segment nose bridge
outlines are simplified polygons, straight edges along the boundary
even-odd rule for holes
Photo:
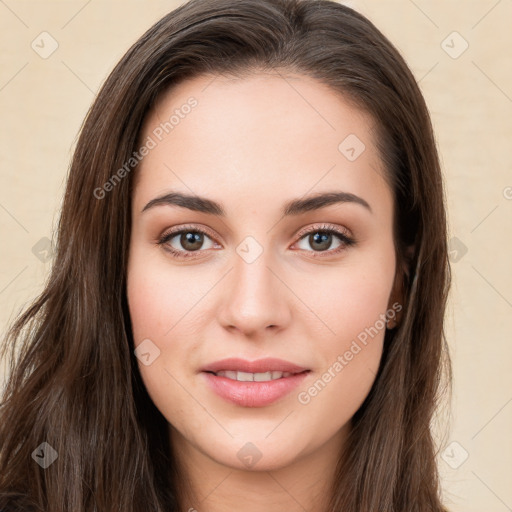
[[[230,283],[227,288],[223,307],[221,313],[221,321],[226,327],[233,326],[246,333],[264,330],[269,326],[282,327],[288,321],[289,315],[288,306],[282,283],[274,274],[275,261],[270,250],[266,249],[256,240],[252,237],[246,237],[237,247],[234,256],[233,269],[230,273]]]

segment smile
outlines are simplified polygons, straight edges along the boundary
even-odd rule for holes
[[[283,399],[299,386],[310,372],[309,369],[299,373],[294,373],[275,371],[256,373],[241,372],[237,371],[201,372],[201,376],[206,379],[206,385],[218,396],[230,403],[242,407],[263,407],[268,406]]]
[[[211,372],[220,377],[224,377],[229,379],[238,381],[243,382],[265,382],[279,379],[288,377],[295,374],[289,372],[275,371],[271,371],[260,373],[252,373],[240,371],[220,371],[216,372]]]

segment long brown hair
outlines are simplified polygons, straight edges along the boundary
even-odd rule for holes
[[[0,509],[87,512],[158,512],[179,510],[180,475],[169,445],[166,421],[148,396],[136,365],[125,286],[131,220],[130,207],[134,173],[129,168],[108,192],[97,193],[138,149],[141,124],[159,94],[185,79],[203,74],[240,76],[263,70],[293,71],[321,81],[373,116],[377,123],[379,149],[395,199],[395,242],[402,271],[404,298],[403,318],[398,328],[386,331],[380,368],[373,387],[352,421],[353,427],[336,471],[330,510],[338,512],[443,511],[431,423],[443,390],[450,389],[451,367],[442,325],[450,279],[442,176],[428,110],[415,79],[395,47],[368,19],[346,6],[326,0],[191,0],[157,22],[130,48],[107,79],[87,115],[72,160],[57,233],[56,254],[44,292],[10,326],[3,349],[10,362],[7,385],[0,408]],[[55,462],[44,470],[31,455],[45,441],[59,454]]]

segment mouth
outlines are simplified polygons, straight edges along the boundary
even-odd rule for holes
[[[305,370],[297,373],[291,372],[276,371],[258,372],[255,373],[249,372],[226,370],[217,372],[209,371],[205,372],[213,375],[241,382],[265,382],[272,381],[289,377],[303,373],[309,372],[311,370]]]
[[[271,404],[286,396],[301,383],[311,370],[284,360],[269,358],[251,362],[246,360],[232,358],[213,363],[203,368],[201,372],[205,379],[207,384],[218,396],[235,405],[246,407],[263,407]]]
[[[224,372],[234,372],[241,375],[243,379],[245,374],[255,375],[259,378],[263,378],[262,374],[265,374],[265,380],[269,380],[272,378],[281,378],[282,376],[273,377],[279,372],[283,374],[297,374],[308,370],[307,368],[283,359],[271,358],[267,358],[251,361],[239,358],[227,358],[209,364],[202,368],[203,372],[217,373]],[[269,373],[271,378],[267,378]],[[232,379],[234,374],[230,374]]]

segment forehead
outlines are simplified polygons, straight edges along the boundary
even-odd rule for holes
[[[388,186],[383,178],[382,165],[376,147],[374,122],[370,116],[350,103],[339,93],[314,79],[302,75],[261,73],[240,78],[206,75],[182,82],[164,93],[146,118],[140,139],[143,143],[151,139],[152,148],[138,166],[135,200],[139,204],[170,188],[217,197],[236,194],[239,200],[257,197],[271,200],[273,196],[289,195],[296,197],[306,194],[309,190],[348,187],[350,192],[360,195],[367,191]]]

